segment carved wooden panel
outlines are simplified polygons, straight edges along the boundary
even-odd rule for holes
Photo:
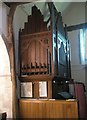
[[[50,56],[52,55],[51,51],[52,47],[51,47],[52,45],[51,40],[51,36],[50,32],[44,32],[40,34],[26,35],[28,36],[21,36],[21,47],[20,45],[21,49],[20,47],[21,55],[20,53],[21,61],[21,75],[26,75],[41,74],[51,74],[51,58]]]

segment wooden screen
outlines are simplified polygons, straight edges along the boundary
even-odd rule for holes
[[[51,37],[51,33],[47,28],[47,24],[48,23],[44,22],[43,16],[40,11],[36,6],[33,6],[32,9],[32,15],[28,16],[28,21],[29,22],[25,23],[25,27],[20,33],[20,43],[19,41],[20,49],[20,75],[32,75],[47,74],[51,74],[51,60],[52,62],[51,58],[52,54],[51,50],[52,48]]]
[[[36,74],[34,75],[41,74],[51,74],[51,51],[50,47],[51,41],[50,43],[51,36],[49,31],[49,33],[47,32],[43,32],[45,33],[38,34],[38,33],[36,34],[24,36],[21,36],[21,47],[20,45],[21,49],[20,47],[21,51],[21,75],[32,75]]]

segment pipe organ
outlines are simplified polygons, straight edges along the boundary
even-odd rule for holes
[[[57,11],[53,3],[48,3],[50,14],[48,21],[44,21],[44,17],[40,10],[35,5],[33,6],[31,11],[31,15],[28,16],[28,20],[29,21],[24,24],[24,29],[20,29],[19,32],[19,71],[20,89],[20,93],[19,108],[20,116],[21,118],[23,114],[25,114],[22,110],[24,109],[29,110],[33,113],[34,113],[35,104],[36,102],[38,106],[38,100],[41,107],[43,103],[43,99],[49,99],[45,101],[48,106],[47,109],[51,110],[49,108],[48,102],[51,106],[54,105],[54,109],[56,106],[54,101],[50,102],[50,99],[57,99],[58,97],[57,98],[58,91],[64,91],[62,92],[68,91],[69,93],[69,85],[68,85],[70,81],[73,82],[71,78],[70,59],[70,46],[67,33],[67,25],[63,26],[63,23],[61,13]],[[75,118],[77,118],[78,114],[77,106],[77,102],[76,101],[72,103],[76,104],[75,109],[75,114],[71,113],[70,114],[71,118],[73,118],[72,116],[76,114]],[[25,101],[29,102],[29,106],[31,106],[33,101],[33,107],[29,107],[25,106]],[[30,114],[30,111],[26,116],[24,115],[23,118],[31,116],[31,117],[35,117]],[[62,102],[59,103],[57,100],[57,104],[61,104],[62,106]],[[59,117],[54,115],[54,119]],[[37,118],[39,117],[40,113],[38,113]],[[72,107],[70,107],[70,108],[72,112]],[[48,22],[49,23],[51,24],[49,26]],[[48,115],[49,113],[50,112],[46,113]],[[43,118],[43,115],[40,117]],[[34,103],[34,99],[36,100]],[[69,102],[65,102],[65,104],[67,103]],[[66,118],[68,117],[66,114]],[[65,116],[61,116],[62,118]],[[52,117],[53,116],[49,117],[52,118]],[[42,106],[41,109],[43,108]],[[45,115],[44,118],[46,117]]]
[[[22,86],[21,89],[23,89],[23,85],[25,81],[27,85],[29,83],[33,86],[31,87],[33,92],[31,96],[33,97],[31,98],[40,98],[40,95],[39,95],[42,88],[44,89],[45,86],[47,93],[45,96],[43,94],[42,96],[48,98],[52,98],[52,81],[55,77],[55,75],[58,79],[63,78],[64,81],[71,79],[70,60],[70,46],[69,41],[67,35],[67,26],[64,27],[63,24],[61,13],[56,10],[55,6],[52,3],[48,4],[50,12],[50,16],[48,21],[44,21],[44,17],[39,9],[34,5],[32,8],[31,16],[30,14],[28,17],[28,22],[26,22],[23,29],[19,31],[19,77]],[[43,86],[40,90],[40,88],[39,85]],[[41,85],[40,82],[44,83]],[[47,24],[50,23],[50,25]],[[45,83],[46,81],[46,85]]]

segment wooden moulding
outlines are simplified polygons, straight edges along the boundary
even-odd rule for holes
[[[52,81],[53,80],[53,76],[49,75],[35,75],[33,76],[29,76],[19,77],[19,80],[22,82],[26,82],[31,81],[29,82],[34,81],[36,80],[37,81],[46,81],[44,80],[48,81]]]
[[[12,26],[13,22],[13,19],[14,15],[17,5],[11,5],[11,6],[8,17],[8,39],[7,43],[8,49],[7,47],[8,51],[8,52],[10,60],[10,67],[11,73],[12,87],[12,117],[15,118],[17,117],[18,109],[17,104],[18,106],[16,91],[16,79],[15,75],[16,77],[15,72],[15,53],[14,55],[15,51],[14,47],[13,34],[13,24]]]

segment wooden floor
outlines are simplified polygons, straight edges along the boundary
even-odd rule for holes
[[[20,116],[22,118],[78,118],[78,108],[76,99],[75,101],[57,100],[33,100],[25,99],[21,99],[19,100]]]

